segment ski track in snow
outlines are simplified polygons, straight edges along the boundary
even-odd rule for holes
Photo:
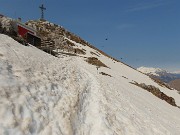
[[[125,69],[128,68],[120,63],[119,70],[113,67],[110,59],[105,61],[107,65],[112,65],[111,69],[103,68],[99,70],[110,74],[114,77],[109,77],[97,74],[96,67],[88,64],[81,58],[72,57],[56,58],[31,46],[26,47],[21,45],[5,35],[0,35],[0,119],[0,135],[6,135],[10,134],[17,135],[58,135],[141,135],[179,135],[180,129],[179,109],[170,105],[138,87],[128,83],[134,80],[141,82],[145,78],[148,84],[156,84],[145,76],[131,69]],[[127,79],[121,77],[126,75]],[[101,57],[102,61],[106,58]],[[127,72],[119,72],[123,70]],[[178,99],[178,95],[174,96]],[[175,93],[171,92],[172,96]]]

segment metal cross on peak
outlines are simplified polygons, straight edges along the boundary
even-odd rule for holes
[[[44,19],[44,10],[46,10],[46,9],[43,4],[40,6],[39,7],[41,10],[41,19]]]

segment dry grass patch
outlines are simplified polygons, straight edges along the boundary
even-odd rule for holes
[[[98,67],[108,67],[106,65],[96,58],[94,57],[89,57],[89,59],[88,57],[86,61],[90,64],[94,65]]]

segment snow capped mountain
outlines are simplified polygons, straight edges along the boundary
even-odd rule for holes
[[[151,76],[159,79],[164,82],[169,83],[171,81],[178,79],[180,79],[180,74],[176,73],[178,72],[174,73],[174,72],[172,73],[162,69],[158,68],[153,68],[149,67],[151,68],[145,67],[141,67],[136,69],[140,71],[143,73],[147,74]]]
[[[137,69],[137,70],[143,73],[147,74],[156,75],[154,76],[159,76],[159,73],[166,73],[168,72],[159,68],[147,67],[140,67],[138,68]]]
[[[180,94],[175,90],[169,90],[166,86],[157,83],[148,76],[143,74],[123,63],[114,59],[73,34],[60,27],[48,22],[37,21],[33,21],[27,24],[36,27],[40,32],[39,36],[43,38],[43,44],[50,43],[51,47],[44,49],[43,47],[39,49],[31,45],[25,46],[19,43],[6,35],[0,34],[0,104],[0,134],[4,135],[8,134],[19,135],[71,135],[150,135],[180,135]],[[50,48],[53,55],[46,53]]]

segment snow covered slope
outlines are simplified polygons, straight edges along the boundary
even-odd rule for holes
[[[103,55],[90,47],[82,45],[73,41],[69,40],[82,49],[86,50],[86,55],[71,56],[63,54],[59,54],[59,58],[50,55],[32,46],[24,46],[18,43],[9,37],[1,34],[0,37],[0,119],[0,135],[48,135],[134,135],[180,135],[180,109],[158,98],[149,92],[129,82],[143,83],[157,87],[166,94],[174,98],[177,105],[180,106],[180,95],[174,90],[170,90],[157,84],[147,76],[123,64]],[[100,67],[97,71],[97,67],[86,62],[86,57],[95,57],[94,53],[99,54],[96,57],[108,67]]]

